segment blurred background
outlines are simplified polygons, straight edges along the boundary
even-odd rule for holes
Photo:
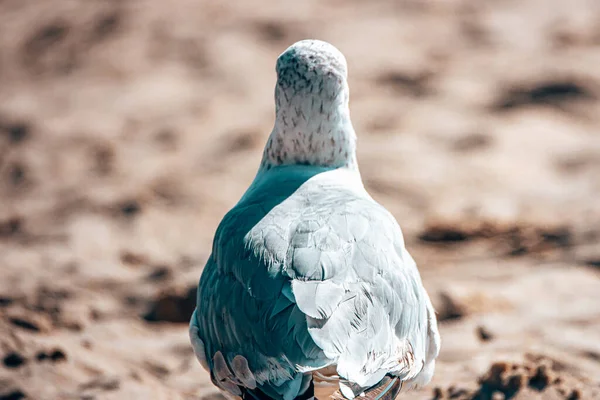
[[[396,216],[438,311],[443,344],[435,378],[429,387],[402,397],[408,399],[492,399],[550,399],[600,399],[600,3],[596,0],[491,0],[303,1],[113,0],[1,0],[0,5],[0,352],[0,399],[222,399],[194,357],[188,342],[187,321],[194,307],[195,286],[211,248],[212,236],[221,217],[235,204],[255,175],[274,117],[275,59],[293,42],[310,37],[332,42],[348,59],[352,117],[359,139],[359,164],[367,189]]]

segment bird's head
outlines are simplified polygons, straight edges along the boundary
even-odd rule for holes
[[[276,102],[278,107],[292,106],[308,100],[320,101],[326,106],[335,103],[347,103],[348,99],[347,72],[347,64],[344,56],[338,49],[326,42],[315,40],[304,40],[296,43],[291,46],[279,56],[276,66],[277,75]]]
[[[348,106],[349,92],[347,81],[347,63],[342,53],[331,44],[317,40],[302,40],[292,45],[279,56],[276,63],[277,81],[275,90],[276,116],[275,126],[266,146],[261,167],[267,169],[278,165],[299,164],[329,167],[355,167],[355,135],[350,119]]]

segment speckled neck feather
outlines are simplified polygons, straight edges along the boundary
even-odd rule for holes
[[[299,164],[338,168],[345,167],[356,169],[356,136],[351,123],[348,106],[349,92],[347,81],[347,63],[342,53],[333,46],[325,42],[314,40],[304,40],[294,44],[279,56],[276,67],[278,79],[275,91],[276,111],[275,125],[266,145],[261,164],[261,171],[279,165]]]

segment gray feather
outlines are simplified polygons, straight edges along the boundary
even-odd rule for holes
[[[213,355],[219,351],[227,355],[226,360],[238,360],[237,356],[243,357],[255,381],[251,381],[239,361],[229,369],[235,372],[226,374],[219,358],[208,357],[224,382],[236,381],[248,387],[254,386],[273,396],[293,399],[306,385],[305,372],[336,363],[340,376],[363,387],[374,384],[388,372],[408,381],[414,379],[436,351],[440,343],[430,338],[438,333],[430,331],[430,303],[423,288],[414,262],[405,249],[400,229],[391,215],[364,192],[361,184],[349,183],[344,171],[309,167],[283,166],[274,168],[258,177],[239,203],[228,213],[217,230],[212,254],[200,280],[198,298],[198,334],[204,343],[206,354]]]

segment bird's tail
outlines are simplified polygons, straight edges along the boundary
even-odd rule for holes
[[[402,388],[402,381],[397,377],[389,375],[386,375],[382,380],[375,385],[365,390],[360,395],[361,400],[394,400],[400,392]],[[332,400],[345,400],[348,398],[342,394],[340,390],[336,390],[333,394],[327,397]],[[327,400],[324,398],[318,398],[318,400]]]
[[[330,373],[329,368],[313,372],[312,379],[308,388],[303,394],[294,400],[346,400],[349,398],[343,394],[340,389],[340,379],[337,375]],[[402,388],[402,381],[398,377],[387,375],[378,383],[360,393],[360,400],[394,400],[398,395]],[[257,388],[251,390],[240,386],[242,393],[241,397],[235,396],[235,398],[245,400],[273,400],[273,397],[268,395]]]

